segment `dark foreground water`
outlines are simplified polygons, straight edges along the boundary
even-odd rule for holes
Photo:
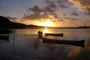
[[[0,37],[2,37],[1,39],[0,40],[0,60],[81,60],[79,59],[84,60],[90,60],[90,48],[89,50],[90,45],[89,47],[90,41],[89,43],[90,37],[90,29],[50,29],[44,28],[46,29],[23,29],[11,30],[14,32],[7,34],[0,34]],[[38,35],[37,37],[37,32],[39,31],[43,31],[43,33],[47,32],[54,33],[64,33],[64,37],[49,37],[47,38],[58,39],[73,40],[80,40],[85,39],[85,47],[83,48],[79,46],[68,45],[60,44],[52,44],[42,43],[42,41],[37,39]],[[1,36],[4,36],[5,37],[3,37]]]

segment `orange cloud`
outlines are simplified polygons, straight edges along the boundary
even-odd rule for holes
[[[68,0],[76,5],[75,6],[75,7],[80,9],[80,11],[87,13],[89,13],[90,15],[90,0]]]

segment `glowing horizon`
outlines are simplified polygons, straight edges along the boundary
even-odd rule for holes
[[[30,24],[33,25],[41,26],[50,27],[55,27],[56,25],[52,20],[48,19],[42,19],[46,21],[39,21],[41,20],[38,21],[34,20],[36,21],[26,20],[22,21],[18,21],[16,22],[22,23],[27,25],[31,25]],[[31,24],[31,23],[32,23],[33,24]]]
[[[48,22],[40,22],[35,25],[41,26],[52,27],[54,27],[54,23],[50,21],[46,21]]]

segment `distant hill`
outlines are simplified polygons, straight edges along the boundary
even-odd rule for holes
[[[84,28],[82,29],[90,28],[90,26],[84,25],[85,26],[80,26],[77,28]]]
[[[0,28],[28,28],[37,27],[39,26],[31,25],[27,25],[20,23],[11,22],[8,18],[1,16],[0,17]]]
[[[6,27],[10,28],[12,24],[12,22],[8,19],[2,16],[0,16],[0,28],[8,28]]]

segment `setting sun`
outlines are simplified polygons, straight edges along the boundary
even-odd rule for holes
[[[48,18],[48,20],[40,22],[39,22],[35,25],[41,26],[52,27],[54,27],[55,24],[50,20]]]
[[[50,27],[52,26],[51,22],[42,22],[41,26],[45,26]]]

